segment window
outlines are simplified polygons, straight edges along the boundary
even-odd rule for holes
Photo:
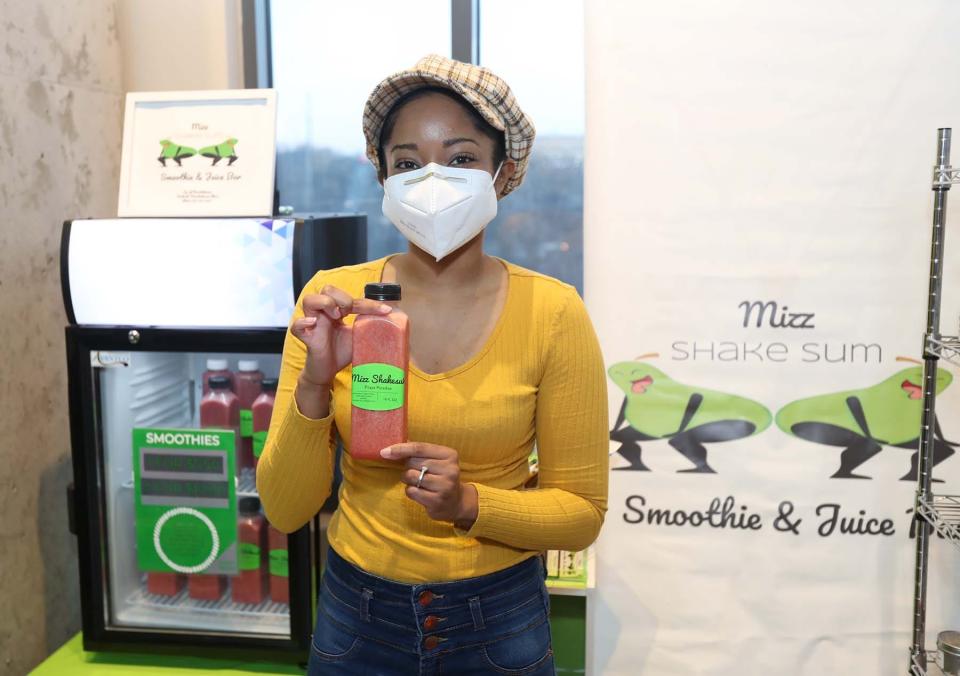
[[[584,84],[583,10],[582,0],[481,0],[479,55],[481,65],[488,67],[508,82],[524,112],[532,118],[537,130],[527,176],[519,189],[500,202],[497,220],[488,228],[485,243],[487,252],[573,284],[582,292]],[[549,30],[542,29],[549,20]]]
[[[450,56],[454,30],[451,0],[419,0],[415,3],[392,0],[358,0],[352,4],[285,0],[271,3],[272,84],[278,91],[278,186],[282,204],[294,206],[297,212],[364,212],[368,219],[368,254],[371,259],[407,249],[406,239],[381,214],[382,189],[367,159],[361,126],[362,106],[373,87],[386,75],[412,65],[428,52]],[[500,202],[498,218],[486,230],[487,252],[582,287],[583,130],[584,126],[582,0],[479,0],[479,59],[509,82],[525,111],[533,118],[538,134],[524,186]],[[537,29],[548,16],[550,31]]]

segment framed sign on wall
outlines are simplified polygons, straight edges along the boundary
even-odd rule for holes
[[[276,93],[269,89],[175,92],[132,92],[127,94],[124,124],[118,209],[118,216],[270,216],[272,212],[275,174],[276,124]]]

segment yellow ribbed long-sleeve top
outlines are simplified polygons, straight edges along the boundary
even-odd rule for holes
[[[427,374],[411,364],[408,379],[408,426],[410,440],[439,444],[458,450],[462,481],[474,484],[479,496],[479,516],[468,532],[456,530],[452,523],[431,520],[422,506],[405,496],[399,462],[358,461],[343,453],[339,505],[327,529],[330,545],[343,557],[372,574],[410,584],[461,579],[496,572],[546,549],[583,550],[599,533],[607,505],[608,447],[606,379],[598,341],[583,303],[574,287],[503,261],[508,271],[508,289],[502,313],[486,343],[465,363],[445,373]],[[349,450],[351,426],[351,367],[338,372],[333,388],[330,416],[311,420],[299,412],[293,393],[307,354],[303,343],[287,331],[273,417],[257,472],[257,485],[267,517],[276,528],[289,533],[305,524],[316,514],[331,491],[336,434]],[[387,259],[317,273],[302,294],[316,294],[327,283],[362,298],[365,284],[381,280]],[[539,460],[538,488],[523,489],[529,477],[528,457],[536,442]],[[293,319],[303,316],[301,295]]]

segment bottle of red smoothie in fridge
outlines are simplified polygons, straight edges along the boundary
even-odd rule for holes
[[[171,572],[147,572],[147,593],[165,596],[176,596],[183,589],[186,579],[184,575]]]
[[[263,379],[262,384],[262,392],[253,403],[252,407],[253,429],[253,445],[252,450],[254,458],[254,467],[258,462],[264,447],[275,402],[275,396],[278,383],[277,379]]]
[[[215,375],[210,378],[209,383],[210,390],[200,401],[200,426],[206,428],[213,428],[239,430],[240,418],[240,408],[239,399],[231,389],[231,381],[226,375]]]
[[[365,297],[395,307],[389,315],[358,315],[353,326],[352,385],[352,408],[349,453],[354,459],[381,459],[380,450],[393,444],[407,441],[407,383],[409,356],[409,322],[406,314],[394,305],[401,299],[400,284],[376,283],[365,285]]]
[[[231,381],[227,375],[212,375],[209,379],[209,391],[200,401],[200,426],[204,428],[215,428],[239,431],[239,400],[231,390]],[[226,576],[213,574],[190,574],[188,578],[188,591],[191,598],[203,600],[218,600],[226,590]]]
[[[277,603],[289,604],[289,579],[288,552],[287,545],[288,539],[287,535],[271,526],[268,526],[269,590],[271,600]]]
[[[240,449],[238,454],[239,468],[253,468],[255,464],[252,447],[253,442],[252,438],[253,434],[252,405],[261,392],[261,386],[263,375],[256,360],[240,360],[238,364],[238,371],[235,376],[235,392],[239,400],[240,410]]]
[[[210,392],[209,379],[214,376],[226,376],[230,383],[230,389],[234,390],[234,375],[228,368],[228,361],[225,359],[208,359],[206,362],[206,370],[202,376],[202,383],[203,385],[202,392],[204,396]]]
[[[234,384],[231,378],[225,375],[213,375],[209,380],[210,391],[200,400],[200,427],[226,429],[239,433],[240,417],[240,402],[233,390]]]
[[[239,499],[238,504],[239,515],[238,524],[238,558],[239,574],[231,578],[231,597],[233,602],[241,604],[259,604],[266,598],[267,569],[265,564],[267,540],[267,528],[265,519],[260,513],[260,501],[257,497],[246,496]]]
[[[210,574],[189,574],[187,584],[189,596],[194,599],[201,600],[215,601],[220,599],[226,590],[226,577],[222,575]]]

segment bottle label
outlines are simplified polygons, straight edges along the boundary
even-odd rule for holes
[[[269,551],[269,571],[271,576],[285,577],[289,577],[288,556],[288,551],[285,549],[273,549]]]
[[[239,551],[238,562],[240,571],[253,570],[258,570],[261,566],[261,548],[253,543],[243,542],[239,542]]]
[[[248,438],[253,436],[253,414],[251,409],[240,409],[240,436]]]
[[[405,373],[402,369],[392,365],[380,363],[369,363],[354,366],[352,370],[352,405],[358,408],[375,411],[385,411],[401,408],[404,404]]]
[[[252,436],[253,442],[253,453],[255,458],[259,458],[262,454],[267,436],[267,431],[260,431],[256,432],[253,432]]]

